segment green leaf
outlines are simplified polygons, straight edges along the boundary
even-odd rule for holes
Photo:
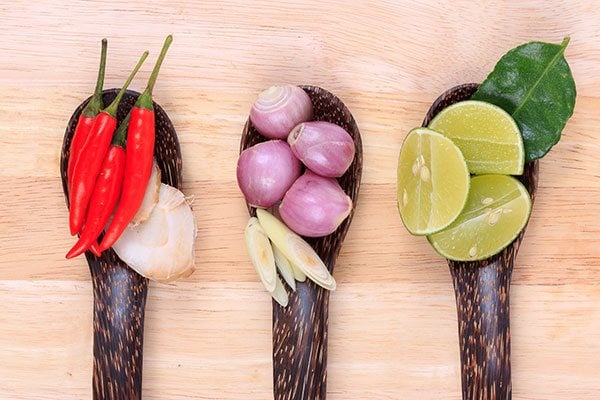
[[[564,51],[569,41],[567,36],[560,45],[540,42],[526,43],[511,50],[500,59],[493,70],[471,98],[475,100],[487,101],[504,109],[515,119],[523,136],[527,163],[542,157],[559,141],[564,126],[573,112],[576,94],[575,84],[568,64],[564,57]]]

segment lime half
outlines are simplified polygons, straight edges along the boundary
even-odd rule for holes
[[[502,175],[484,175],[471,178],[470,190],[466,205],[458,218],[448,227],[442,231],[428,236],[428,240],[439,254],[449,259],[459,261],[471,261],[485,259],[498,253],[511,243],[525,226],[529,217],[532,203],[529,194],[523,184],[513,177]]]
[[[400,154],[398,169],[398,205],[402,220],[408,231],[415,235],[426,235],[439,231],[453,222],[459,215],[465,204],[469,189],[469,173],[463,156],[458,148],[451,140],[436,132],[426,128],[415,128],[405,138]]]
[[[470,172],[474,174],[500,174],[521,175],[523,171],[525,156],[522,136],[514,119],[505,111],[499,107],[486,102],[468,100],[456,103],[442,110],[429,124],[429,128],[441,133],[451,139],[461,150],[466,160]]]

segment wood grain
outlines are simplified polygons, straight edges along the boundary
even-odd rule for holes
[[[511,361],[510,308],[510,284],[516,258],[526,231],[526,225],[511,243],[499,253],[484,260],[468,262],[447,260],[452,277],[456,300],[461,366],[462,400],[512,400]],[[425,117],[422,126],[427,126],[444,109],[458,102],[470,99],[480,85],[476,83],[468,83],[455,86],[442,93],[432,104]],[[518,178],[529,193],[533,205],[535,201],[539,178],[539,160],[525,164],[524,171]]]
[[[93,285],[94,305],[93,375],[92,380],[93,398],[99,400],[128,399],[141,400],[142,389],[144,320],[148,286],[148,280],[127,266],[111,248],[97,257],[89,251],[85,253]],[[180,188],[182,180],[182,163],[180,147],[175,130],[167,114],[158,104],[154,103],[153,107],[155,122],[156,140],[154,148],[154,158],[161,172],[160,176],[163,183]],[[68,187],[67,170],[70,157],[70,151],[76,128],[82,112],[90,100],[91,96],[79,105],[69,119],[62,144],[60,166],[63,191],[68,207],[70,202]],[[127,90],[120,101],[116,117],[120,125],[130,112],[141,93]],[[106,89],[103,94],[102,102],[106,105],[110,104],[117,96],[119,89]]]
[[[285,309],[273,300],[273,383],[275,400],[325,400],[327,395],[327,370],[329,303],[330,292],[308,280],[297,284],[297,290],[291,291],[288,287],[289,303]],[[352,209],[349,215],[332,234],[319,238],[305,238],[328,268],[329,272],[333,273],[336,261],[356,211],[363,168],[363,150],[360,132],[352,113],[338,97],[325,89],[304,84],[303,89],[309,96],[313,106],[313,120],[333,123],[343,128],[353,139],[355,151],[354,159],[346,172],[338,180],[341,187],[352,200]],[[266,140],[253,125],[249,118],[243,131],[240,143],[240,151]],[[250,216],[256,216],[256,209],[248,205]]]
[[[511,283],[511,329],[513,397],[517,399],[596,399],[600,390],[600,245],[600,176],[598,128],[600,124],[600,11],[595,1],[528,0],[521,2],[502,0],[491,2],[415,0],[395,1],[211,1],[194,2],[153,0],[116,3],[96,1],[16,1],[0,6],[0,219],[0,399],[80,399],[92,396],[92,289],[85,259],[66,260],[62,257],[74,242],[67,232],[67,214],[60,185],[59,156],[64,127],[72,110],[94,90],[99,39],[109,37],[106,87],[117,87],[124,81],[139,52],[148,48],[155,57],[166,34],[173,33],[175,38],[155,89],[155,98],[169,114],[178,133],[185,161],[183,191],[195,196],[194,211],[199,227],[195,275],[174,285],[150,285],[146,311],[143,396],[148,399],[267,399],[272,397],[271,306],[242,247],[247,211],[234,179],[240,134],[255,94],[272,83],[310,83],[324,87],[341,98],[354,115],[361,130],[365,159],[359,206],[336,265],[337,290],[330,296],[328,394],[330,400],[460,399],[460,361],[452,280],[444,263],[424,241],[405,233],[396,209],[395,173],[399,147],[406,133],[420,123],[429,106],[442,90],[463,82],[480,82],[507,49],[532,39],[560,42],[565,33],[573,36],[566,53],[578,88],[577,105],[560,142],[540,164],[539,190],[524,247],[519,251]],[[150,71],[148,66],[134,81],[133,88],[141,91]]]

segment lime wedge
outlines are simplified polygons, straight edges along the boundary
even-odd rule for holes
[[[429,128],[441,133],[449,138],[459,147],[465,158],[470,172],[474,174],[504,174],[519,175],[523,173],[525,155],[522,136],[516,123],[508,113],[499,107],[486,102],[468,100],[453,104],[440,112],[429,124]]]
[[[456,219],[465,205],[469,189],[469,174],[465,160],[459,149],[451,140],[436,132],[426,128],[414,128],[405,138],[400,154],[397,174],[398,182],[398,206],[403,223],[409,232],[415,235],[427,235],[442,230]]]
[[[516,179],[506,175],[484,175],[471,178],[470,190],[466,205],[458,218],[448,227],[442,231],[428,236],[428,240],[437,252],[445,258],[458,261],[471,261],[485,259],[498,253],[511,243],[525,226],[529,217],[532,203],[529,194],[523,184]]]

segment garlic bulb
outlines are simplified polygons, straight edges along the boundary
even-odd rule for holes
[[[182,192],[175,188],[161,183],[158,201],[152,210],[147,220],[137,225],[130,224],[113,246],[114,251],[127,265],[146,278],[160,282],[167,282],[191,275],[194,270],[194,246],[197,230],[193,213]]]

